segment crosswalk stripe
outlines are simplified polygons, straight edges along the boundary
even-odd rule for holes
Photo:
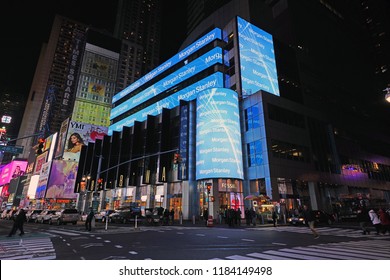
[[[342,259],[347,260],[352,258],[346,256],[340,255],[331,254],[324,252],[322,251],[324,250],[306,250],[298,247],[294,247],[294,249],[288,249],[288,248],[280,250],[286,252],[304,254],[310,256],[319,257],[323,257],[326,259],[333,259],[337,258],[338,259]]]
[[[353,229],[349,229],[333,227],[321,227],[316,229],[319,234],[322,235],[344,236],[346,237],[359,238],[363,237],[362,231],[361,230]],[[312,233],[308,227],[303,227],[305,226],[300,227],[288,226],[282,226],[278,227],[272,227],[256,228],[252,228],[249,230],[264,231],[269,231],[288,232],[299,233],[312,234]],[[370,234],[372,235],[364,235],[364,237],[367,237],[371,239],[380,239],[384,237],[385,236]]]
[[[68,231],[52,230],[48,230],[48,232],[61,234],[63,235],[74,236],[78,236],[81,234],[79,233],[75,233]]]
[[[260,253],[251,253],[246,255],[261,259],[276,260],[289,260],[290,258],[279,256],[274,256],[266,254]]]
[[[0,259],[5,260],[11,260],[32,259],[41,260],[45,259],[47,260],[52,259],[56,259],[56,255],[55,250],[50,238],[46,237],[41,237],[37,238],[26,239],[14,240],[1,240],[0,243],[1,249],[0,255]]]
[[[234,255],[226,257],[227,259],[236,260],[255,260],[255,258],[247,257],[239,255]]]
[[[230,259],[241,260],[256,258],[254,259],[277,260],[299,259],[308,260],[325,260],[327,259],[332,260],[336,259],[341,260],[379,260],[390,259],[390,242],[386,240],[363,240],[359,241],[352,241],[335,243],[312,245],[305,247],[301,246],[290,248],[285,248],[277,250],[269,250],[262,252],[255,252],[244,255],[246,256],[238,255],[226,256],[225,259]]]
[[[326,258],[324,258],[316,256],[305,255],[301,254],[301,252],[297,250],[295,253],[284,251],[283,250],[285,249],[282,249],[277,251],[271,250],[263,252],[264,253],[281,256],[285,256],[289,257],[293,259],[314,260],[326,260]]]

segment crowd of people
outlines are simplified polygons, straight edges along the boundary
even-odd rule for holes
[[[373,209],[368,210],[366,207],[363,207],[357,210],[357,221],[362,231],[362,235],[370,234],[370,229],[371,225],[373,226],[375,231],[377,235],[389,233],[390,235],[390,214],[385,209],[381,208],[377,211]]]

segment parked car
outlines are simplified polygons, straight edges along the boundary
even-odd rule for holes
[[[77,224],[77,221],[80,220],[80,216],[78,210],[76,209],[70,208],[66,208],[68,209],[63,209],[59,211],[56,212],[54,216],[53,214],[49,222],[50,224],[54,224],[54,223],[58,225],[70,223],[75,224]]]
[[[95,220],[97,221],[106,222],[106,218],[111,214],[115,212],[115,210],[108,209],[110,210],[105,210],[100,212],[96,214],[95,215]]]
[[[36,219],[38,215],[39,214],[44,210],[38,209],[34,210],[29,210],[26,214],[27,223],[28,222],[35,222]]]
[[[141,213],[140,208],[128,207],[130,208],[124,208],[117,210],[109,215],[109,222],[118,223],[125,223],[129,222],[134,221],[134,220],[136,216],[139,218],[141,217]]]
[[[48,224],[51,217],[53,215],[55,215],[56,211],[54,210],[44,210],[39,214],[38,214],[35,220],[35,223],[42,223],[42,224],[47,222]]]

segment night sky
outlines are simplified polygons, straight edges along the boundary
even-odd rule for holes
[[[1,31],[0,38],[1,67],[0,78],[0,86],[14,86],[28,95],[42,44],[48,40],[55,14],[62,15],[93,26],[97,28],[113,31],[115,23],[116,6],[117,0],[98,1],[84,0],[80,1],[72,0],[45,0],[41,1],[21,0],[10,0],[0,2],[0,10],[2,13],[0,20]],[[175,30],[175,32],[164,32],[164,36],[162,39],[162,46],[163,50],[161,56],[162,62],[169,58],[176,53],[184,38],[185,30],[185,1],[179,0],[163,0],[163,7],[165,14],[163,18],[163,29]]]

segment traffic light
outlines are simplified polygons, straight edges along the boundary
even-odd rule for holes
[[[177,153],[174,153],[173,163],[176,164],[179,162],[179,157],[181,156]]]
[[[98,185],[98,189],[99,191],[103,189],[103,179],[101,178],[99,178],[97,182],[98,183],[97,187]]]
[[[38,147],[36,151],[36,154],[39,155],[43,153],[44,144],[45,140],[43,138],[39,138],[38,141]]]
[[[212,186],[212,184],[210,183],[206,183],[207,190],[208,194],[210,194]]]

